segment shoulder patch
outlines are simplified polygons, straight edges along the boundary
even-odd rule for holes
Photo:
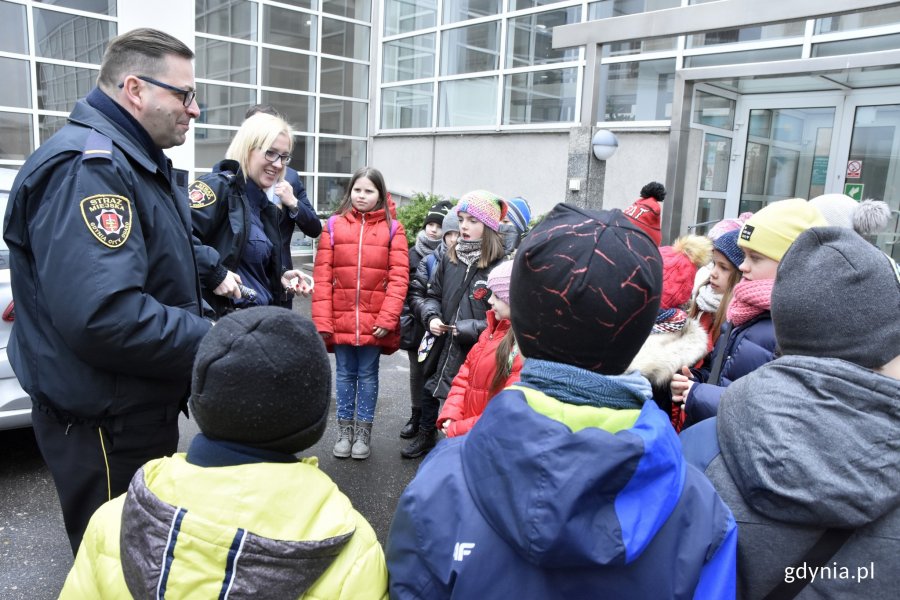
[[[81,213],[88,228],[97,240],[106,246],[114,249],[123,246],[129,237],[132,227],[132,212],[130,201],[123,196],[102,194],[84,198],[80,203]]]
[[[204,182],[197,180],[192,183],[189,187],[188,193],[190,204],[190,208],[194,209],[198,209],[206,207],[216,202],[217,198],[213,190]]]

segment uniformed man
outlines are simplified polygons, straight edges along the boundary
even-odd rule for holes
[[[180,41],[158,30],[137,29],[114,38],[105,52],[96,88],[76,104],[65,126],[26,160],[13,185],[5,217],[4,238],[9,247],[16,320],[9,343],[10,360],[17,377],[33,401],[32,421],[38,444],[56,485],[72,550],[76,552],[90,517],[98,505],[124,492],[137,469],[146,461],[176,452],[178,437],[177,416],[188,395],[194,352],[212,323],[204,318],[186,196],[174,183],[171,164],[162,150],[183,144],[192,119],[199,117],[192,62],[193,52]]]

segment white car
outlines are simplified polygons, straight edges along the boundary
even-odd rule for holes
[[[0,430],[31,426],[31,400],[19,384],[10,364],[7,353],[7,346],[14,319],[14,306],[12,297],[8,256],[8,250],[0,235],[0,310],[3,314],[0,318]],[[0,168],[0,215],[4,215],[9,193],[16,174],[16,170]]]

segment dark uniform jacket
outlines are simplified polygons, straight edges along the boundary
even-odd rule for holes
[[[198,344],[211,325],[201,315],[201,299],[186,200],[139,139],[82,99],[76,104],[67,125],[29,157],[15,180],[6,212],[4,238],[9,248],[16,318],[9,344],[9,357],[17,377],[34,402],[63,419],[92,421],[180,402],[188,395],[193,360]]]
[[[205,246],[198,249],[197,260],[204,286],[204,298],[214,309],[219,316],[233,309],[231,299],[215,295],[211,292],[224,278],[226,269],[237,273],[250,229],[249,200],[246,194],[244,178],[236,161],[225,159],[214,166],[213,171],[190,184],[189,191],[193,232]],[[269,281],[269,289],[276,305],[283,299],[284,291],[280,281],[281,274],[290,267],[282,265],[280,221],[283,215],[274,204],[268,203],[262,210],[260,216],[265,234],[273,246],[272,256],[266,270]]]

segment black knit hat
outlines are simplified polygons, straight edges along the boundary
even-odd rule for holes
[[[565,204],[557,204],[523,242],[517,251],[510,293],[510,304],[512,327],[523,356],[569,364],[603,374],[616,375],[624,372],[648,336],[658,314],[662,284],[662,262],[657,246],[619,210],[592,211]]]
[[[872,369],[882,367],[900,354],[900,280],[894,263],[883,253],[852,230],[840,227],[814,227],[801,233],[786,252],[779,266],[771,298],[771,313],[778,345],[785,355],[802,355],[841,359]]]
[[[443,200],[438,202],[431,207],[426,215],[423,226],[426,226],[430,223],[435,223],[440,226],[442,223],[444,218],[453,206],[452,202],[445,200]]]
[[[201,431],[210,438],[293,454],[312,446],[320,439],[326,427],[331,391],[331,368],[325,347],[311,320],[283,308],[270,306],[246,309],[232,313],[221,319],[202,340],[195,359],[189,408]]]

